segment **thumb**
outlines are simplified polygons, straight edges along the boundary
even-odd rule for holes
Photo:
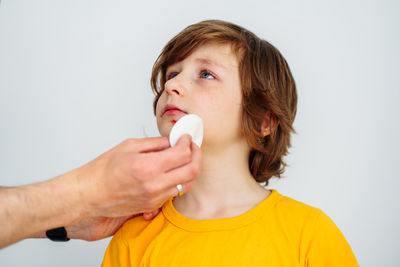
[[[183,134],[185,135],[181,136],[176,144],[176,146],[188,146],[190,147],[192,139],[191,135],[187,134]]]

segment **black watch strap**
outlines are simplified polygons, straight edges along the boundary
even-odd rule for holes
[[[67,238],[67,233],[65,227],[58,227],[60,228],[51,229],[47,231],[46,230],[46,235],[50,240],[55,241],[68,241],[71,239]]]

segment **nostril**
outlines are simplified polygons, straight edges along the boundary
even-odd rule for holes
[[[175,93],[179,95],[180,94],[178,90],[175,89],[171,90]]]

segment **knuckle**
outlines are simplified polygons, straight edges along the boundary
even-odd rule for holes
[[[125,140],[124,139],[123,144],[127,146],[131,145],[135,143],[135,139],[131,138],[129,138]]]
[[[146,194],[146,196],[150,202],[154,201],[159,193],[160,193],[160,188],[159,184],[155,183],[154,183],[149,182],[145,183],[143,187]]]
[[[200,173],[200,169],[198,165],[192,164],[191,164],[189,168],[190,175],[193,177],[197,177],[199,174]]]
[[[129,138],[124,141],[123,142],[123,146],[125,149],[129,149],[130,151],[134,151],[138,150],[140,144],[138,139],[133,138]]]
[[[200,167],[197,165],[193,165],[192,173],[197,176],[200,174]]]

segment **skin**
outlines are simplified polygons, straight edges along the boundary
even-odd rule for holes
[[[128,139],[85,165],[60,176],[44,182],[23,186],[6,188],[0,186],[0,248],[29,237],[43,237],[46,230],[62,226],[66,226],[68,237],[87,240],[98,240],[109,236],[115,233],[125,221],[135,215],[145,213],[148,219],[153,217],[166,200],[178,194],[176,187],[179,183],[183,185],[185,192],[190,191],[199,172],[201,157],[201,151],[191,140],[190,136],[185,135],[178,141],[177,145],[171,148],[166,137],[135,139]]]
[[[240,119],[242,95],[239,74],[238,61],[228,44],[224,45],[213,43],[208,43],[196,49],[193,53],[183,60],[172,65],[167,68],[167,79],[164,90],[157,104],[156,113],[158,128],[162,136],[168,136],[174,121],[188,113],[198,114],[204,121],[204,136],[202,150],[202,163],[200,173],[193,190],[173,200],[174,207],[184,216],[195,219],[214,219],[232,217],[239,215],[249,210],[269,196],[270,192],[259,185],[251,175],[248,165],[248,160],[250,149],[240,129]],[[167,104],[172,104],[184,111],[171,114],[163,114],[164,109]],[[269,116],[265,119],[259,130],[265,135],[269,134]],[[220,166],[230,166],[226,168]]]

